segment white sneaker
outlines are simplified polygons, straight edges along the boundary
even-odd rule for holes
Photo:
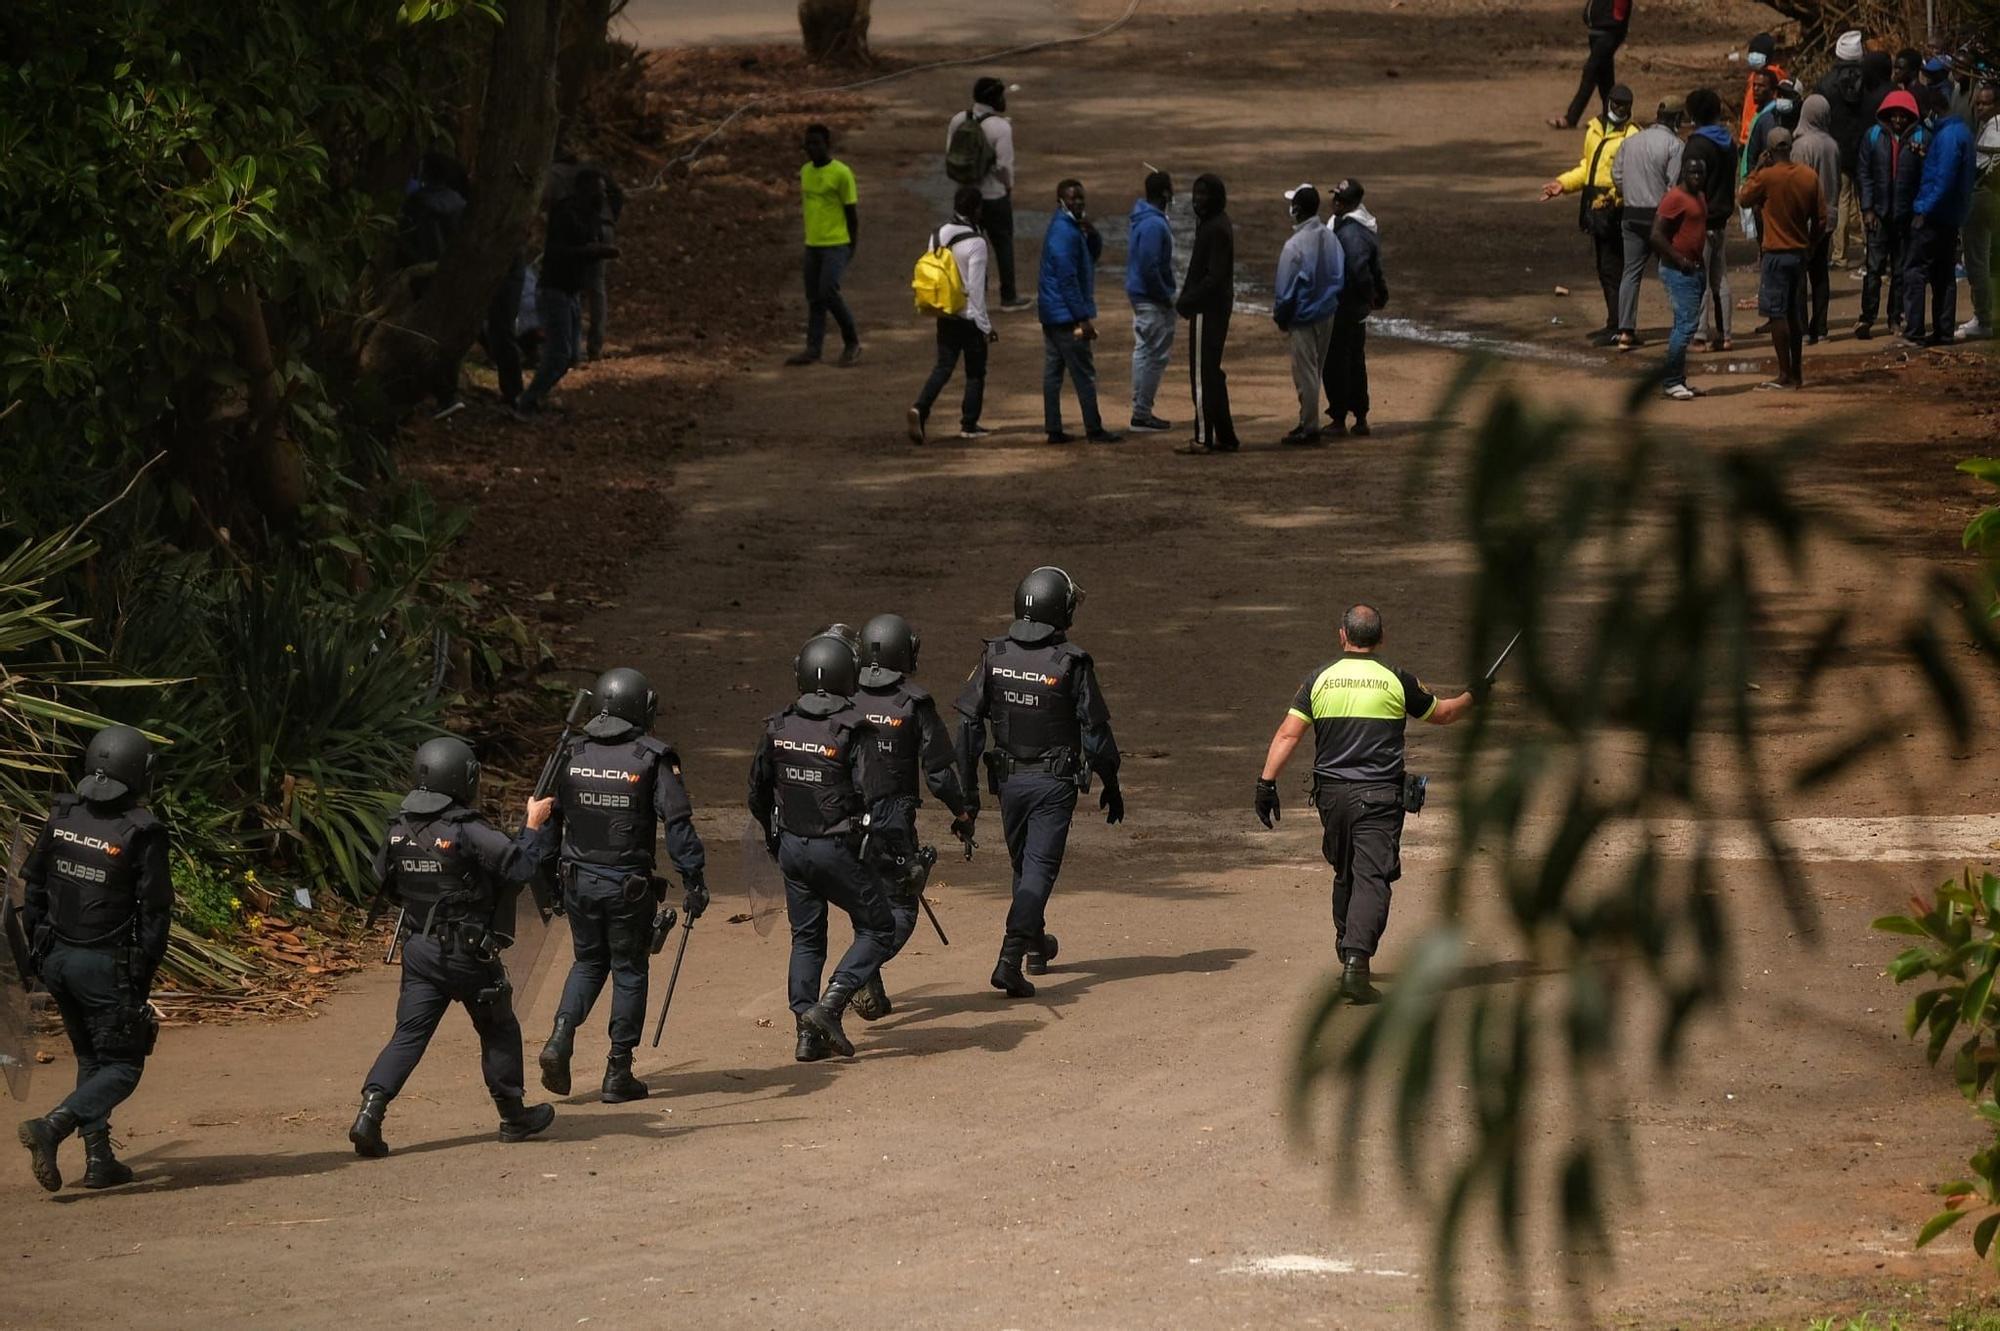
[[[1991,327],[1975,318],[1960,325],[1956,330],[1956,338],[1961,341],[1986,340],[1993,336]]]
[[[1692,401],[1705,395],[1685,383],[1677,383],[1666,387],[1663,391],[1665,397],[1678,401]]]

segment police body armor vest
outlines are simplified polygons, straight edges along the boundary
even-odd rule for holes
[[[563,816],[563,860],[610,869],[650,874],[655,864],[656,816],[655,788],[661,763],[673,761],[672,749],[657,739],[643,735],[610,743],[586,738],[572,745],[564,760],[557,791]]]
[[[1081,731],[1076,708],[1077,676],[1087,655],[1066,641],[1026,645],[1007,637],[988,643],[988,702],[998,744],[1015,760],[1039,762],[1058,749],[1081,756]]]
[[[865,691],[856,695],[855,702],[873,729],[882,763],[895,794],[902,797],[921,797],[922,772],[921,765],[923,739],[918,714],[918,700],[929,697],[925,691],[907,681],[901,681],[887,693]]]
[[[58,938],[79,945],[114,945],[130,941],[136,912],[139,868],[138,843],[143,832],[159,825],[149,812],[137,806],[113,810],[70,794],[55,798],[48,822],[52,852],[45,886],[50,895],[50,916]]]
[[[826,717],[814,717],[789,709],[769,719],[768,731],[773,747],[778,822],[783,829],[797,836],[828,836],[848,831],[861,817],[863,801],[849,776],[850,744],[869,741],[857,732],[864,718],[851,704]]]
[[[434,816],[403,813],[389,827],[390,854],[389,861],[398,899],[407,909],[410,926],[418,931],[435,922],[466,920],[486,924],[496,901],[472,849],[461,836],[461,825],[478,816],[464,809],[452,809]]]

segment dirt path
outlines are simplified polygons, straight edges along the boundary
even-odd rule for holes
[[[1291,391],[1277,334],[1246,315],[1230,363],[1248,454],[1184,460],[1163,439],[1053,453],[1039,444],[1038,337],[1017,315],[1005,322],[988,394],[994,441],[912,451],[897,428],[928,363],[928,330],[903,312],[940,118],[966,80],[955,72],[896,83],[840,149],[860,175],[870,229],[850,286],[869,351],[858,369],[780,370],[788,334],[752,363],[713,365],[724,394],[664,482],[612,497],[656,537],[598,574],[609,609],[583,624],[592,664],[629,659],[664,695],[662,730],[681,743],[722,906],[696,931],[666,1047],[639,1060],[657,1095],[644,1105],[566,1107],[546,1142],[500,1147],[477,1085],[470,1031],[451,1021],[389,1121],[390,1161],[357,1163],[342,1140],[359,1076],[390,1025],[393,978],[375,974],[307,1023],[174,1033],[120,1128],[142,1180],[119,1195],[37,1194],[19,1169],[0,1174],[0,1325],[561,1325],[1406,1328],[1421,1325],[1434,1274],[1426,1212],[1404,1200],[1377,1123],[1353,1172],[1356,1196],[1330,1203],[1327,1145],[1292,1142],[1279,1115],[1292,1022],[1328,962],[1326,876],[1307,817],[1264,834],[1247,811],[1252,770],[1295,682],[1328,651],[1333,614],[1363,594],[1384,606],[1393,656],[1446,683],[1464,673],[1458,490],[1447,478],[1407,521],[1396,505],[1408,440],[1460,353],[1386,338],[1375,344],[1378,437],[1313,456],[1277,452]],[[1143,159],[1228,173],[1247,273],[1276,260],[1284,185],[1359,174],[1383,218],[1399,317],[1529,342],[1515,373],[1552,398],[1601,407],[1626,390],[1620,367],[1580,359],[1560,283],[1585,288],[1587,257],[1566,217],[1525,200],[1574,145],[1532,128],[1570,85],[1570,6],[1549,1],[1523,13],[1436,5],[1215,16],[1162,6],[1111,41],[1012,70],[1028,195],[1073,172],[1092,183],[1101,215],[1121,213]],[[825,620],[902,609],[924,632],[923,680],[946,693],[1005,615],[1019,573],[1054,559],[1090,589],[1075,636],[1097,656],[1128,762],[1129,822],[1080,819],[1051,918],[1066,947],[1037,1001],[1004,1005],[985,987],[1007,878],[996,827],[973,865],[947,862],[937,896],[952,948],[923,933],[887,973],[898,1012],[867,1031],[853,1064],[791,1064],[782,942],[730,924],[743,778],[759,717],[784,703],[796,644]],[[1645,1153],[1644,1187],[1613,1214],[1623,1263],[1598,1292],[1607,1324],[1705,1326],[1831,1310],[1912,1281],[1941,1302],[1978,1281],[1956,1246],[1908,1251],[1931,1200],[1922,1188],[1972,1140],[1958,1095],[1906,1042],[1869,920],[1976,849],[1982,822],[1923,824],[1938,861],[1878,863],[1864,826],[1828,824],[1807,876],[1824,915],[1818,949],[1800,947],[1753,863],[1730,878],[1742,990],[1668,1084],[1637,1068],[1616,1114]],[[1910,561],[1949,550],[1973,494],[1909,479],[1969,450],[1966,418],[1896,402],[1893,429],[1828,444],[1824,498],[1879,513]],[[1677,416],[1702,431],[1771,430],[1880,412],[1882,356],[1842,349],[1844,384],[1785,400],[1721,393]],[[1786,811],[1797,818],[1988,813],[1993,779],[1919,749],[1932,797],[1919,807],[1891,768]],[[574,385],[572,429],[611,419],[672,424],[686,409],[658,392],[647,328],[605,374]],[[1515,1315],[1483,1232],[1468,1256],[1469,1326],[1552,1325],[1566,1293],[1543,1236],[1528,1271],[1535,1312]],[[1414,853],[1383,958],[1388,970],[1434,909],[1435,858]],[[1129,337],[1114,271],[1103,278],[1107,404],[1119,406]],[[1881,570],[1829,559],[1798,606],[1880,592]],[[792,308],[789,213],[773,211],[764,304]],[[1726,44],[1662,22],[1635,49],[1691,66]],[[1910,682],[1864,659],[1845,680],[1854,697]],[[1519,963],[1488,946],[1480,983],[1516,983]],[[1449,750],[1435,733],[1413,741],[1414,763],[1442,770]],[[521,466],[545,466],[560,430],[521,441]],[[602,1053],[602,1015],[580,1045],[580,1069]],[[1412,850],[1447,840],[1443,822],[1413,831]],[[1783,751],[1816,753],[1826,736],[1803,730]],[[553,995],[526,1020],[536,1049]]]

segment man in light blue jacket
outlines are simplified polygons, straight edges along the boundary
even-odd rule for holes
[[[1167,172],[1155,170],[1146,177],[1144,198],[1134,203],[1128,221],[1128,252],[1125,287],[1133,309],[1132,403],[1131,430],[1146,432],[1170,431],[1172,424],[1154,415],[1155,396],[1169,358],[1176,322],[1174,303],[1176,292],[1173,239],[1167,213],[1172,201],[1172,178]]]
[[[1319,220],[1320,197],[1314,185],[1302,184],[1285,193],[1294,229],[1281,251],[1274,288],[1273,317],[1279,328],[1291,336],[1292,373],[1299,400],[1299,424],[1279,442],[1288,447],[1309,447],[1322,445],[1318,407],[1324,366],[1331,341],[1335,313],[1344,282],[1344,253],[1338,240]]]

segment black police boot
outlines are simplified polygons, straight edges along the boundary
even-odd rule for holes
[[[1368,1005],[1378,1003],[1383,995],[1371,985],[1369,959],[1364,955],[1358,952],[1347,954],[1340,981],[1340,995],[1354,1005]]]
[[[45,1117],[23,1121],[19,1126],[17,1135],[20,1143],[30,1151],[32,1172],[42,1189],[54,1193],[62,1187],[62,1181],[58,1163],[58,1150],[61,1142],[75,1130],[78,1121],[70,1111],[59,1107]]]
[[[556,1116],[554,1107],[545,1103],[527,1107],[520,1098],[495,1099],[500,1115],[499,1141],[510,1143],[521,1142],[543,1131],[551,1125]]]
[[[87,1170],[81,1186],[92,1189],[101,1189],[121,1186],[133,1181],[133,1171],[115,1157],[108,1127],[82,1133],[85,1147]]]
[[[632,1053],[612,1053],[608,1058],[601,1088],[601,1102],[613,1104],[645,1099],[649,1094],[649,1086],[632,1075]]]
[[[873,1022],[891,1013],[893,1008],[878,972],[853,995],[850,1005],[852,1010],[865,1021]]]
[[[1048,963],[1056,959],[1059,950],[1058,941],[1055,935],[1044,932],[1040,937],[1039,946],[1031,946],[1024,956],[1024,967],[1027,974],[1038,975],[1046,973]]]
[[[827,1042],[815,1027],[809,1024],[802,1013],[796,1017],[797,1029],[797,1043],[795,1051],[795,1061],[803,1063],[821,1061],[831,1056],[831,1050]]]
[[[551,1034],[539,1056],[540,1080],[545,1089],[556,1095],[569,1095],[571,1088],[570,1062],[573,1046],[573,1029],[568,1016],[557,1014]]]
[[[360,1110],[348,1136],[358,1155],[367,1158],[383,1158],[389,1153],[389,1147],[380,1134],[390,1096],[379,1090],[364,1091]]]
[[[829,983],[820,1001],[802,1014],[802,1020],[811,1026],[827,1043],[833,1051],[844,1057],[853,1057],[855,1049],[841,1026],[841,1016],[849,1004],[854,992],[852,986],[836,978]]]
[[[990,980],[991,986],[1012,998],[1028,998],[1036,995],[1035,986],[1026,979],[1022,972],[1022,963],[1028,940],[1009,934],[1004,937],[998,960]]]

